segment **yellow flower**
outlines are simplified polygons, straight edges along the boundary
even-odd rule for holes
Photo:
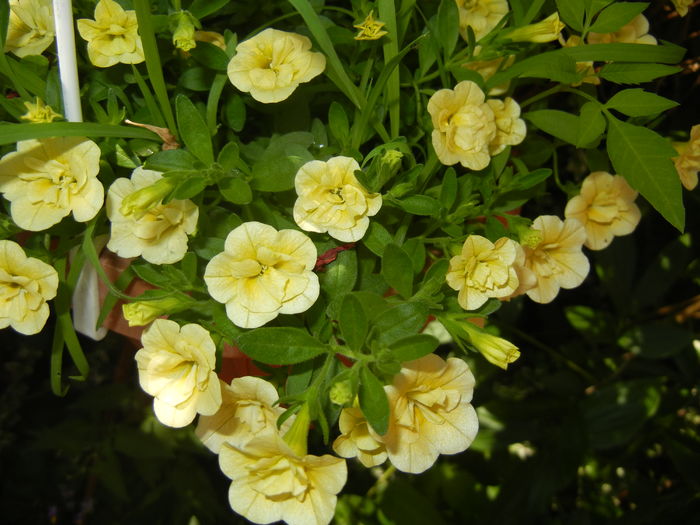
[[[254,523],[266,524],[283,520],[290,525],[326,525],[332,520],[337,502],[337,496],[347,480],[347,469],[345,460],[332,456],[297,455],[277,433],[256,437],[245,444],[223,444],[219,454],[220,469],[232,480],[229,490],[229,502],[233,510]]]
[[[676,10],[680,16],[685,16],[688,12],[689,8],[694,4],[694,0],[671,0]]]
[[[465,241],[460,254],[451,258],[446,279],[449,286],[454,289],[459,291],[458,302],[466,310],[476,310],[484,304],[491,297],[500,298],[512,295],[519,285],[519,281],[514,266],[516,258],[517,243],[505,237],[499,239],[495,244],[480,235],[470,235]]]
[[[362,23],[352,26],[359,30],[358,34],[353,38],[356,40],[376,40],[389,33],[381,28],[386,24],[378,20],[375,20],[373,16],[373,11],[370,12]]]
[[[185,310],[192,304],[188,297],[181,294],[176,296],[168,296],[157,299],[130,302],[122,305],[123,317],[127,320],[129,327],[140,326],[144,326],[153,322],[156,318]]]
[[[248,376],[232,379],[230,386],[221,381],[222,399],[221,407],[214,415],[200,416],[195,434],[209,450],[218,454],[224,443],[229,443],[243,446],[251,439],[266,433],[277,433],[276,420],[285,411],[280,406],[274,406],[279,397],[276,390],[268,381],[257,377]],[[290,426],[294,416],[284,421],[281,432]]]
[[[494,156],[501,152],[509,145],[516,145],[521,143],[524,139],[526,135],[526,126],[525,121],[519,118],[521,113],[520,106],[512,98],[508,97],[505,100],[491,99],[487,101],[494,114],[497,130],[496,135],[489,145],[489,155]]]
[[[197,414],[210,415],[216,413],[222,402],[220,383],[214,369],[216,361],[216,347],[208,331],[196,324],[188,324],[181,327],[173,321],[158,318],[143,333],[141,339],[143,347],[135,355],[138,367],[140,385],[144,391],[154,397],[154,412],[159,421],[165,425],[178,428],[190,424]]]
[[[295,178],[295,187],[298,197],[295,203],[293,212],[294,220],[303,230],[322,233],[328,232],[330,236],[343,242],[355,242],[363,237],[369,225],[369,218],[378,212],[382,204],[382,196],[377,193],[369,194],[357,180],[353,172],[361,168],[354,158],[339,156],[331,158],[326,162],[315,160],[306,163],[298,171]]]
[[[46,301],[53,299],[56,295],[58,284],[58,276],[56,270],[51,266],[36,258],[28,257],[18,244],[9,240],[0,240],[0,329],[10,326],[16,331],[25,335],[31,335],[40,332],[44,326],[49,316],[49,308]]]
[[[617,42],[624,43],[634,43],[656,45],[657,41],[652,35],[648,34],[649,28],[649,23],[644,15],[639,14],[628,23],[617,31],[612,33],[596,33],[592,32],[588,34],[588,44],[611,43]]]
[[[450,358],[446,361],[433,353],[403,365],[400,372],[394,377],[393,384],[385,386],[391,410],[390,426],[387,434],[382,437],[389,459],[398,470],[410,473],[421,473],[432,466],[439,454],[455,454],[463,451],[471,444],[478,430],[478,420],[475,411],[470,402],[473,394],[474,378],[467,364],[462,359]]]
[[[432,142],[439,160],[446,165],[453,165],[459,162],[462,166],[474,170],[481,170],[490,163],[489,147],[498,131],[493,110],[485,101],[485,95],[478,85],[470,81],[462,81],[455,86],[454,90],[442,89],[435,92],[429,100],[427,107],[434,129],[432,133]]]
[[[341,435],[333,442],[333,449],[340,457],[351,458],[357,457],[364,467],[370,468],[382,464],[387,458],[387,451],[382,439],[370,426],[359,408],[351,407],[342,409],[339,420],[339,424]]]
[[[582,252],[582,246],[586,239],[586,231],[582,224],[576,219],[567,219],[563,221],[555,216],[539,216],[533,222],[532,228],[541,232],[541,241],[533,247],[525,246],[526,265],[535,275],[537,279],[536,285],[525,293],[534,301],[540,303],[549,303],[555,298],[561,288],[570,289],[579,286],[588,274],[590,267],[588,259]]]
[[[458,8],[460,33],[465,40],[467,39],[467,26],[471,27],[475,36],[475,40],[478,41],[496,27],[501,20],[509,11],[507,0],[455,0]]]
[[[230,80],[235,87],[241,91],[250,93],[255,100],[265,103],[279,102],[288,98],[299,84],[307,82],[323,72],[327,63],[324,54],[310,51],[311,43],[307,37],[293,33],[268,28],[255,36],[237,45],[235,55],[229,62],[227,71]]]
[[[52,4],[52,0],[10,0],[9,4],[10,8],[9,22],[5,45],[5,52],[11,52],[20,57],[31,55],[39,55],[53,42],[55,34]]]
[[[698,185],[698,171],[700,171],[700,124],[692,127],[690,133],[690,140],[682,143],[674,143],[673,146],[680,155],[674,158],[674,164],[684,187],[689,190],[693,190]]]
[[[588,83],[598,85],[601,83],[601,79],[596,74],[593,61],[586,61],[582,62],[576,62],[575,66],[577,73],[585,75],[580,82],[571,84],[574,87],[581,85],[583,83]],[[584,45],[580,36],[576,35],[572,35],[565,41],[560,35],[559,42],[563,47],[576,47]]]
[[[106,247],[121,257],[127,258],[141,256],[147,261],[156,264],[170,264],[181,260],[187,251],[188,235],[195,231],[198,218],[198,207],[189,200],[171,200],[166,205],[159,202],[164,196],[159,189],[158,183],[163,180],[161,173],[139,167],[132,172],[131,179],[117,178],[109,189],[106,206],[111,225],[110,239]],[[137,202],[144,206],[125,206],[129,197],[138,193],[144,197]],[[154,193],[158,197],[139,191],[156,186]]]
[[[520,354],[518,347],[505,339],[491,334],[479,328],[475,324],[468,322],[459,323],[460,328],[467,332],[471,343],[489,362],[506,370],[509,364],[515,361],[519,358]]]
[[[56,112],[51,107],[47,105],[38,97],[36,97],[36,103],[28,102],[23,102],[28,112],[20,117],[22,120],[26,120],[33,123],[48,123],[63,116]]]
[[[0,161],[0,190],[11,203],[11,215],[16,224],[25,230],[42,231],[56,224],[72,212],[75,221],[84,222],[91,220],[101,208],[104,200],[104,190],[97,176],[99,169],[100,151],[97,145],[89,139],[76,137],[57,137],[21,141],[17,143],[17,151],[6,154]]]
[[[256,328],[276,318],[278,314],[293,314],[305,311],[317,300],[320,291],[318,277],[313,271],[317,256],[316,248],[310,239],[301,232],[289,229],[277,231],[271,226],[257,222],[246,222],[230,232],[226,240],[224,252],[214,256],[206,267],[204,277],[209,293],[214,300],[225,304],[228,317],[236,325],[243,328]]]
[[[557,11],[539,22],[521,27],[515,28],[502,35],[506,38],[514,42],[523,42],[544,43],[553,41],[558,39],[562,30],[566,26],[560,20]]]
[[[192,14],[185,10],[181,10],[169,16],[171,23],[171,28],[173,31],[172,41],[176,48],[186,52],[196,47],[195,28],[200,26],[199,22]]]
[[[126,11],[116,2],[112,0],[99,0],[94,12],[95,20],[81,19],[77,20],[77,26],[80,36],[88,42],[87,48],[90,61],[97,67],[109,67],[118,63],[137,64],[145,60],[141,39],[139,35],[136,14],[133,10]]]
[[[612,241],[615,236],[626,235],[633,232],[640,220],[641,214],[639,208],[633,203],[639,193],[632,189],[622,176],[614,175],[601,171],[590,173],[583,181],[580,194],[572,198],[567,204],[565,210],[566,219],[576,219],[583,225],[586,231],[586,239],[585,246],[593,250],[600,250],[606,248]]]
[[[526,265],[526,257],[523,245],[516,243],[516,256],[513,265],[518,281],[518,286],[511,294],[498,299],[506,301],[518,296],[522,295],[535,286],[537,282],[537,279],[535,275]],[[540,241],[539,232],[527,229],[535,234],[529,237],[532,239],[537,239],[535,245]]]

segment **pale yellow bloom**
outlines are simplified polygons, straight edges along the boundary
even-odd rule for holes
[[[297,455],[278,434],[273,433],[254,438],[244,445],[224,444],[219,452],[219,464],[221,469],[232,481],[229,490],[229,502],[233,510],[254,523],[266,524],[283,520],[290,525],[326,525],[333,519],[337,496],[347,480],[347,469],[345,460],[332,456]]]
[[[533,247],[524,246],[526,257],[526,265],[535,275],[537,279],[536,285],[525,293],[534,301],[540,303],[549,303],[555,298],[561,288],[570,289],[579,286],[588,274],[590,268],[590,264],[587,258],[582,252],[582,246],[586,239],[586,231],[582,224],[576,219],[567,219],[563,221],[555,216],[539,216],[533,222],[532,228],[539,231],[541,235],[541,241]]]
[[[476,42],[478,41],[496,27],[501,20],[509,11],[507,0],[455,0],[458,8],[460,33],[465,40],[467,39],[467,26],[471,27],[474,33]]]
[[[553,41],[558,39],[562,30],[566,25],[560,21],[558,12],[555,12],[539,22],[512,29],[505,34],[504,37],[514,42],[523,42],[544,43]]]
[[[40,332],[48,319],[49,313],[48,300],[53,299],[56,295],[58,284],[58,276],[56,270],[51,266],[36,258],[28,257],[18,244],[9,240],[0,240],[0,329],[10,326],[16,331],[25,335],[31,335]]]
[[[180,296],[168,296],[157,299],[137,301],[127,303],[122,305],[122,312],[130,327],[139,326],[144,326],[152,322],[159,317],[175,313],[185,309],[192,303],[188,300],[184,299]]]
[[[140,385],[144,391],[154,397],[154,412],[159,421],[165,425],[178,428],[186,426],[193,421],[197,413],[204,415],[211,415],[217,412],[222,402],[221,389],[219,380],[214,369],[216,362],[216,347],[208,331],[196,324],[187,324],[181,327],[176,322],[157,318],[143,333],[141,339],[143,347],[135,355],[138,367]]]
[[[593,250],[600,250],[606,248],[612,241],[615,236],[622,236],[633,232],[640,220],[641,214],[639,209],[634,202],[639,192],[632,189],[624,178],[619,175],[614,175],[601,171],[590,173],[583,181],[580,194],[572,198],[567,204],[565,210],[566,219],[577,219],[584,227],[586,231],[586,239],[585,246]]]
[[[17,143],[17,151],[6,154],[0,161],[0,190],[11,203],[11,215],[16,224],[25,230],[42,231],[56,224],[72,212],[75,221],[84,222],[91,220],[101,208],[104,200],[104,189],[97,177],[99,169],[100,149],[93,141],[78,137],[57,137],[21,141]]]
[[[690,140],[682,143],[674,143],[673,146],[680,155],[674,158],[674,164],[684,187],[689,190],[693,190],[698,184],[698,173],[700,170],[700,124],[692,127],[690,133]]]
[[[649,28],[649,23],[645,15],[639,14],[628,23],[617,31],[612,33],[596,33],[592,32],[588,34],[588,44],[611,43],[617,42],[624,43],[634,43],[656,45],[657,41],[652,35],[648,34]]]
[[[303,230],[321,233],[327,232],[330,236],[343,242],[355,242],[363,237],[369,225],[369,218],[378,212],[382,204],[382,196],[378,193],[368,193],[355,177],[354,172],[361,167],[353,158],[338,156],[325,161],[313,160],[303,165],[298,171],[295,178],[295,188],[298,196],[293,209],[294,220]]]
[[[446,279],[449,286],[454,289],[459,291],[458,302],[466,310],[475,310],[482,306],[489,298],[500,298],[511,296],[518,287],[519,282],[514,265],[516,258],[517,243],[505,237],[499,239],[495,244],[480,235],[470,235],[465,241],[460,254],[451,258]]]
[[[491,59],[475,60],[481,55],[482,47],[478,45],[474,48],[473,60],[462,65],[465,68],[479,73],[485,82],[492,78],[498,72],[506,69],[514,63],[515,59],[515,55],[502,55]],[[505,93],[510,85],[510,81],[506,81],[504,84],[494,87],[488,92],[489,96],[496,96]]]
[[[500,298],[498,299],[506,301],[518,296],[522,295],[536,285],[537,279],[534,273],[526,265],[526,257],[523,245],[516,243],[516,256],[513,265],[518,281],[518,285],[512,294]],[[536,241],[535,244],[540,241]]]
[[[577,73],[585,75],[580,82],[571,84],[573,86],[578,86],[584,83],[588,83],[598,85],[601,83],[601,79],[596,74],[593,61],[586,61],[582,62],[576,62],[575,66]],[[559,42],[563,47],[577,47],[585,44],[579,35],[572,35],[565,41],[560,35]]]
[[[54,40],[55,32],[52,5],[52,0],[10,0],[9,4],[10,8],[9,22],[5,45],[5,52],[11,52],[20,57],[31,55],[40,55]]]
[[[280,315],[304,312],[317,300],[320,291],[318,277],[313,271],[318,253],[313,243],[304,233],[290,229],[277,231],[271,226],[257,222],[246,222],[231,231],[226,239],[224,251],[213,257],[206,267],[204,277],[209,293],[214,300],[225,304],[228,317],[237,327],[252,328],[261,326]]]
[[[339,419],[339,426],[341,434],[333,443],[333,449],[340,457],[351,458],[357,457],[364,467],[370,468],[382,464],[387,458],[387,451],[381,437],[370,426],[359,408],[352,407],[342,409]]]
[[[428,101],[427,109],[431,116],[433,127],[432,142],[439,160],[446,165],[453,165],[459,162],[462,166],[474,170],[480,170],[486,167],[490,161],[489,146],[496,137],[498,130],[492,108],[485,101],[485,95],[478,85],[470,81],[462,81],[455,86],[454,90],[442,89],[435,92]]]
[[[517,346],[505,339],[491,334],[479,328],[475,325],[467,321],[459,324],[460,327],[467,332],[471,343],[489,362],[505,370],[509,364],[519,359],[520,353]]]
[[[250,93],[255,100],[265,103],[279,102],[288,98],[299,84],[308,82],[325,70],[326,60],[323,54],[311,51],[311,42],[307,37],[293,33],[268,28],[255,36],[237,45],[235,55],[229,62],[227,71],[230,80],[235,87],[241,91]]]
[[[478,430],[478,420],[474,409],[470,402],[473,394],[474,377],[466,363],[462,359],[450,358],[446,361],[433,353],[403,365],[400,372],[394,377],[392,385],[385,386],[390,406],[391,414],[389,431],[381,438],[386,447],[388,458],[398,470],[410,473],[421,473],[433,465],[439,454],[455,454],[463,451],[471,444]]]
[[[221,407],[215,414],[207,416],[201,416],[198,421],[196,434],[205,446],[214,453],[219,453],[224,443],[228,443],[243,446],[251,439],[267,433],[278,433],[276,425],[278,417],[285,411],[281,407],[275,406],[278,396],[276,389],[268,381],[257,377],[248,376],[232,379],[230,386],[221,381],[222,401]],[[284,432],[291,424],[293,416],[285,421],[280,432]]]
[[[156,264],[170,264],[181,260],[187,251],[188,235],[195,231],[198,218],[198,207],[189,200],[172,200],[165,204],[160,203],[163,195],[155,191],[158,196],[155,200],[144,197],[143,201],[148,201],[148,206],[136,209],[124,206],[126,199],[143,189],[157,185],[163,178],[161,173],[139,167],[133,171],[130,179],[118,178],[109,188],[106,205],[108,218],[111,222],[110,238],[106,248],[125,258],[141,256],[147,261]]]
[[[88,42],[87,49],[90,61],[97,67],[109,67],[118,63],[137,64],[145,60],[141,39],[138,33],[138,25],[135,11],[131,10],[126,11],[116,2],[112,0],[99,0],[94,12],[95,20],[81,19],[77,20],[77,26],[80,36]]]
[[[687,15],[689,9],[693,4],[695,0],[671,0],[676,10],[681,17]]]
[[[375,20],[373,16],[373,11],[370,12],[362,23],[352,26],[359,30],[358,33],[354,38],[356,40],[376,40],[389,33],[387,31],[382,29],[385,24],[379,20]]]
[[[56,112],[50,106],[45,104],[39,97],[36,97],[36,103],[28,102],[24,102],[24,105],[27,110],[25,114],[20,117],[22,120],[26,120],[33,123],[48,123],[63,116]]]
[[[226,48],[226,44],[223,35],[217,32],[211,31],[206,31],[198,30],[194,32],[194,37],[195,41],[201,42],[205,42],[210,43],[218,47],[223,50],[227,49]]]
[[[526,124],[520,117],[521,112],[519,104],[508,96],[505,100],[495,99],[489,99],[487,102],[494,114],[497,130],[496,135],[489,145],[489,155],[494,156],[503,151],[507,146],[520,144],[524,139],[526,135]]]

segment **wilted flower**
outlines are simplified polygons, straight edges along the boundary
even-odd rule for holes
[[[470,235],[465,241],[460,254],[451,258],[448,272],[446,278],[448,285],[452,288],[459,291],[458,302],[466,310],[474,310],[479,308],[491,297],[498,298],[510,296],[518,288],[519,282],[514,266],[517,243],[505,237],[499,239],[495,244],[480,235]]]
[[[271,226],[257,222],[246,222],[231,231],[226,239],[224,251],[213,257],[206,267],[204,277],[209,293],[214,300],[225,304],[228,317],[237,327],[252,328],[261,326],[281,314],[293,314],[305,311],[317,300],[320,291],[318,277],[313,271],[317,256],[316,247],[304,233],[290,229],[277,231]]]
[[[541,241],[533,247],[524,246],[526,257],[526,265],[535,275],[537,279],[536,285],[525,293],[534,301],[542,304],[552,302],[558,293],[560,288],[570,289],[579,286],[588,274],[590,268],[590,264],[587,258],[582,252],[582,246],[586,239],[586,231],[582,224],[576,219],[567,219],[563,221],[555,216],[539,216],[533,222],[532,228],[541,232]]]
[[[685,16],[688,12],[689,8],[694,4],[694,0],[671,0],[676,10],[680,16]]]
[[[329,455],[320,456],[296,454],[278,434],[273,433],[254,438],[244,444],[223,444],[219,454],[219,465],[224,474],[232,480],[228,495],[232,509],[254,523],[265,524],[283,520],[290,525],[326,525],[333,518],[338,494],[346,482],[347,470],[345,460]]]
[[[56,224],[72,212],[75,221],[84,222],[91,220],[101,208],[104,200],[104,190],[97,176],[99,169],[100,151],[98,145],[89,139],[77,137],[56,137],[21,141],[17,143],[17,151],[6,154],[0,161],[0,190],[11,203],[11,215],[16,224],[23,229],[34,231],[42,231]]]
[[[62,117],[59,113],[55,112],[50,106],[45,104],[39,97],[36,97],[36,103],[28,102],[24,102],[24,105],[27,110],[25,114],[20,117],[22,120],[26,120],[33,123],[48,123],[54,120]]]
[[[192,303],[188,296],[181,294],[149,300],[143,300],[126,303],[122,307],[123,317],[127,320],[129,327],[140,326],[144,326],[152,322],[159,317],[179,312],[188,308]]]
[[[194,37],[195,41],[200,42],[206,42],[214,45],[220,48],[220,49],[225,50],[226,46],[225,40],[222,34],[212,31],[206,31],[198,30],[194,32]]]
[[[189,11],[181,10],[170,15],[170,23],[173,34],[172,39],[173,43],[176,48],[186,52],[196,47],[195,31],[196,27],[201,27],[199,22]]]
[[[455,0],[458,8],[460,33],[465,40],[467,39],[467,26],[471,27],[474,33],[476,42],[478,41],[496,27],[501,20],[509,11],[507,0]]]
[[[633,203],[639,193],[632,189],[624,178],[619,175],[614,175],[601,171],[590,173],[583,181],[580,194],[572,198],[566,205],[565,216],[569,219],[577,219],[584,227],[586,231],[586,240],[585,245],[592,250],[600,250],[606,248],[612,241],[615,236],[626,235],[633,232],[640,220],[641,214],[639,208]]]
[[[526,135],[526,124],[520,117],[521,110],[519,105],[512,98],[508,97],[504,100],[494,99],[489,99],[487,102],[493,111],[497,130],[496,135],[489,145],[489,152],[492,157],[503,151],[507,146],[520,144],[524,139]]]
[[[398,470],[410,473],[421,473],[433,465],[439,454],[455,454],[463,451],[471,444],[478,430],[478,420],[474,409],[470,402],[473,394],[474,378],[467,364],[462,359],[450,358],[446,361],[433,353],[403,364],[400,372],[394,377],[392,385],[385,386],[390,406],[391,414],[389,431],[381,438],[386,447],[388,458]]]
[[[159,421],[165,425],[179,428],[191,423],[197,414],[210,415],[216,413],[221,404],[221,387],[214,368],[216,361],[216,347],[208,331],[196,324],[187,324],[181,327],[176,322],[157,318],[143,333],[141,339],[143,347],[135,355],[138,367],[140,384],[143,390],[154,397],[154,412]]]
[[[141,256],[149,262],[156,264],[170,264],[181,260],[187,251],[188,235],[193,233],[196,228],[198,217],[198,207],[189,200],[171,200],[166,205],[160,202],[172,188],[168,180],[162,188],[159,183],[164,180],[161,173],[138,167],[133,171],[130,179],[118,178],[109,189],[106,202],[107,214],[111,222],[110,239],[106,247],[121,257],[134,257]],[[139,199],[129,198],[138,194]]]
[[[546,18],[536,23],[512,29],[502,36],[514,42],[523,42],[544,43],[553,41],[558,39],[562,30],[566,26],[560,21],[558,12],[555,12]]]
[[[648,34],[649,28],[649,23],[645,15],[639,14],[628,23],[615,32],[611,33],[600,33],[590,32],[588,35],[588,44],[611,43],[617,42],[624,43],[634,43],[656,45],[657,41],[652,35]]]
[[[485,95],[478,85],[470,81],[462,81],[455,86],[454,90],[442,89],[435,92],[429,100],[427,107],[434,129],[432,133],[432,142],[439,160],[447,166],[459,163],[468,169],[479,170],[485,168],[490,162],[489,146],[496,136],[497,128],[493,111],[485,101]]]
[[[673,143],[674,147],[680,156],[673,158],[677,172],[684,187],[689,190],[693,190],[698,185],[698,171],[700,171],[700,123],[691,128],[689,141],[680,143]]]
[[[299,84],[307,82],[323,72],[327,61],[322,53],[311,52],[311,42],[307,37],[293,33],[268,28],[255,36],[237,45],[235,55],[228,64],[228,76],[233,85],[241,91],[250,93],[255,100],[265,103],[279,102],[288,98]]]
[[[267,381],[261,378],[249,376],[232,379],[230,386],[221,381],[222,401],[221,407],[215,414],[199,417],[196,434],[205,446],[213,452],[218,454],[224,443],[229,443],[243,446],[252,438],[261,436],[266,433],[277,433],[276,420],[285,411],[281,407],[275,406],[278,396],[276,389]],[[293,416],[284,421],[281,432],[288,428],[293,420]]]
[[[387,452],[381,436],[377,435],[368,423],[360,409],[354,406],[342,409],[339,420],[339,426],[341,434],[333,443],[333,449],[340,457],[351,458],[357,457],[364,467],[370,468],[382,464],[387,458]]]
[[[36,258],[28,257],[18,244],[9,240],[0,240],[0,329],[10,326],[19,333],[26,335],[32,335],[40,332],[48,319],[49,313],[48,301],[56,296],[58,284],[58,276],[56,270],[51,266]]]
[[[353,38],[356,40],[376,40],[389,33],[382,29],[385,24],[379,20],[375,20],[373,16],[373,11],[370,12],[362,23],[352,26],[359,30],[358,34]]]
[[[20,57],[31,55],[40,55],[54,40],[55,32],[52,5],[52,0],[9,0],[10,11],[5,46],[5,52],[11,52]]]
[[[369,218],[378,212],[382,203],[382,196],[377,193],[369,194],[357,180],[353,172],[361,168],[354,158],[339,156],[331,158],[327,161],[314,160],[306,163],[298,171],[295,178],[295,187],[298,197],[295,203],[293,212],[294,220],[303,230],[322,233],[327,232],[330,236],[343,242],[355,242],[363,237],[369,225]]]
[[[109,67],[118,63],[137,64],[145,60],[141,39],[138,33],[138,25],[135,11],[131,10],[125,11],[115,0],[100,0],[96,6],[94,12],[95,20],[85,19],[77,19],[77,26],[80,36],[88,42],[87,49],[90,61],[97,67]]]

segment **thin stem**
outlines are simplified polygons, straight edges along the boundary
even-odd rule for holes
[[[530,98],[525,100],[524,102],[520,103],[520,107],[523,108],[531,104],[549,96],[565,89],[567,86],[557,85],[534,96]]]

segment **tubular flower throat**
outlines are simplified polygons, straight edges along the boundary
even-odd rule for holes
[[[6,154],[0,161],[0,190],[11,203],[11,217],[20,228],[32,231],[42,231],[60,222],[63,218],[72,213],[75,221],[84,222],[91,220],[101,208],[104,200],[104,189],[97,177],[99,169],[100,149],[93,141],[78,137],[57,137],[21,141],[17,143],[17,151]]]
[[[311,52],[311,42],[307,37],[293,33],[268,28],[255,36],[238,44],[234,57],[230,60],[227,70],[229,79],[236,88],[244,92],[249,92],[255,100],[265,103],[275,103],[287,99],[300,84],[309,81],[323,72],[327,61],[322,53]]]
[[[209,293],[214,300],[225,304],[228,317],[236,325],[243,328],[253,328],[261,326],[273,319],[279,314],[292,314],[306,311],[317,299],[320,291],[318,277],[313,271],[317,257],[317,251],[311,240],[304,234],[295,230],[276,230],[271,226],[257,222],[246,222],[231,231],[226,239],[224,252],[214,256],[206,267],[204,277]]]
[[[382,196],[377,193],[369,194],[356,179],[354,172],[361,168],[353,158],[340,156],[332,158],[325,162],[316,160],[304,164],[297,173],[295,179],[295,187],[298,197],[295,203],[293,213],[295,222],[305,231],[320,232],[327,232],[330,236],[343,242],[355,242],[363,237],[369,225],[369,218],[378,212],[382,203]]]
[[[47,301],[56,297],[58,282],[58,274],[54,268],[40,260],[32,257],[27,257],[23,249],[15,242],[8,240],[0,240],[0,329],[10,326],[19,333],[26,335],[32,335],[40,332],[44,326],[49,316],[49,308]]]
[[[90,61],[97,67],[109,67],[118,63],[133,64],[142,63],[145,59],[141,38],[138,34],[138,25],[135,11],[131,10],[126,11],[116,2],[112,0],[100,0],[96,6],[94,12],[95,20],[85,19],[78,19],[77,24],[78,32],[82,38],[88,42],[87,49]]]
[[[54,42],[55,32],[52,5],[52,0],[10,0],[9,4],[10,10],[5,46],[5,51],[13,53],[19,57],[23,57],[31,55],[39,55]]]
[[[580,194],[572,198],[566,205],[565,216],[569,219],[577,219],[584,227],[586,231],[586,239],[585,246],[593,250],[600,250],[606,248],[612,241],[615,236],[622,236],[633,232],[640,220],[641,214],[639,208],[633,203],[639,193],[632,189],[623,177],[599,171],[593,172],[584,179]]]

